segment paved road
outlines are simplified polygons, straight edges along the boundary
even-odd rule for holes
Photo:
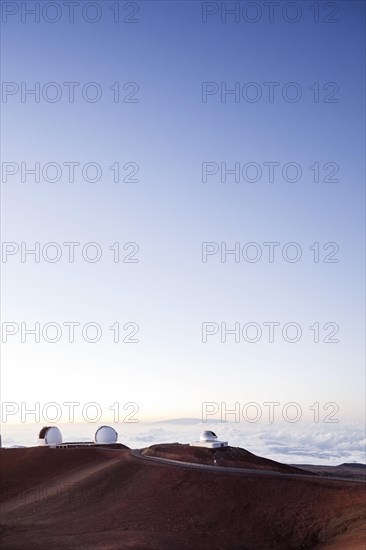
[[[262,470],[246,468],[228,467],[210,465],[193,463],[143,455],[139,449],[131,449],[130,452],[136,458],[142,460],[174,466],[187,469],[194,469],[224,473],[234,473],[232,474],[267,476],[273,477],[274,476],[287,479],[298,478],[306,480],[312,479],[321,480],[365,483],[365,481],[342,477],[316,475],[312,474],[298,474],[284,473],[268,470]]]

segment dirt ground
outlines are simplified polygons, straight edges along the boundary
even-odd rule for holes
[[[362,524],[365,512],[365,487],[363,483],[322,479],[224,473],[188,469],[148,461],[132,456],[128,449],[112,450],[91,447],[54,449],[34,448],[0,449],[1,472],[1,548],[12,550],[102,550],[240,550],[299,549],[340,550],[365,550],[365,535]],[[232,467],[235,460],[226,456]]]

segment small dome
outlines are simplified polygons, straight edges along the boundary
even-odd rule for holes
[[[118,434],[112,427],[108,426],[103,426],[99,427],[95,434],[95,441],[96,443],[105,444],[111,444],[116,443],[118,438]]]
[[[212,441],[217,440],[217,436],[214,432],[210,431],[204,431],[200,436],[200,440],[201,442]]]
[[[49,427],[45,426],[47,427],[42,428],[39,434],[39,441],[45,445],[58,445],[62,443],[62,436],[61,432],[58,427],[53,426]]]

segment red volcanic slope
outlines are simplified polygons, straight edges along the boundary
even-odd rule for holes
[[[244,449],[237,447],[226,447],[213,449],[201,447],[196,447],[185,444],[174,443],[172,444],[156,444],[142,450],[142,455],[196,463],[229,467],[246,468],[262,470],[268,470],[285,473],[294,473],[307,475],[310,473],[296,467],[287,465],[255,455]]]
[[[362,480],[366,481],[366,465],[358,463],[353,464],[343,464],[335,466],[313,465],[298,465],[298,467],[309,472],[326,476],[334,477],[335,476],[341,476],[346,477],[349,479]]]
[[[241,474],[196,470],[148,461],[133,456],[128,449],[114,450],[87,447],[61,449],[39,448],[0,450],[2,474],[1,547],[5,550],[94,550],[134,549],[139,550],[262,550],[321,549],[364,550],[365,543],[362,525],[365,502],[364,483],[306,478]]]

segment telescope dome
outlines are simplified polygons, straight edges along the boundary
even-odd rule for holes
[[[212,441],[217,440],[217,436],[214,432],[210,431],[204,431],[200,436],[200,441],[203,442]]]
[[[52,426],[47,426],[42,428],[39,434],[39,440],[40,444],[45,445],[58,445],[62,443],[62,436],[61,432],[58,427]]]
[[[113,444],[117,442],[118,437],[118,433],[112,427],[108,426],[102,426],[100,427],[99,427],[95,434],[95,442],[101,444]]]

